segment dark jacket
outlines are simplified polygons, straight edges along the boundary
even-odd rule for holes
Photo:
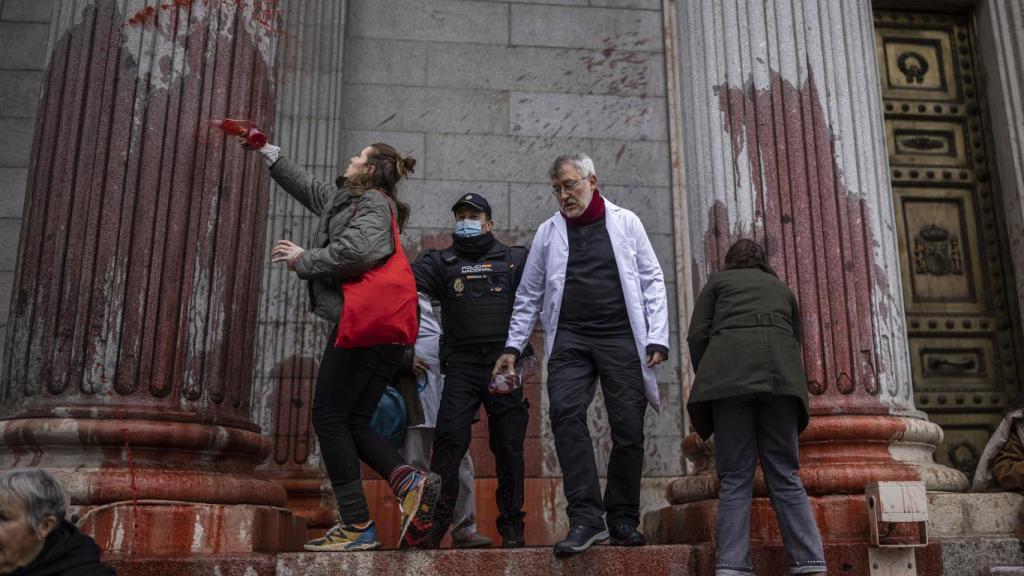
[[[808,421],[807,379],[804,371],[800,346],[801,336],[800,315],[796,299],[786,284],[773,275],[756,268],[745,268],[724,271],[712,276],[696,301],[687,338],[696,378],[688,401],[688,409],[694,428],[705,440],[715,431],[710,401],[754,393],[797,396],[801,401],[803,408],[799,430],[803,431]]]
[[[515,299],[515,293],[520,283],[529,251],[523,246],[507,246],[496,239],[479,238],[490,242],[482,247],[471,250],[456,240],[449,248],[424,252],[413,262],[412,267],[418,291],[441,303],[442,317],[451,312],[448,269],[445,257],[446,252],[470,262],[485,262],[502,261],[508,264],[510,285],[507,293],[503,292],[508,298],[508,310],[503,315],[499,338],[490,341],[454,346],[447,339],[451,324],[441,323],[445,325],[440,354],[442,367],[449,361],[493,365],[504,349],[509,319]]]
[[[394,252],[392,226],[391,203],[383,193],[369,189],[360,194],[354,194],[333,184],[320,181],[285,157],[280,157],[271,168],[271,176],[282,188],[320,218],[308,247],[295,261],[295,271],[300,278],[307,280],[312,312],[318,316],[332,322],[338,322],[343,305],[340,284],[342,280],[357,277],[382,262]]]
[[[41,552],[30,564],[13,572],[11,576],[114,576],[115,572],[100,563],[100,549],[93,539],[81,533],[75,525],[63,520],[47,537]]]

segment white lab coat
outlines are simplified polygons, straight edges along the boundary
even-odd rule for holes
[[[426,374],[417,376],[417,387],[424,417],[424,423],[415,428],[436,428],[437,415],[443,390],[443,377],[441,373],[439,357],[439,349],[442,330],[433,312],[432,305],[428,297],[419,292],[420,317],[418,337],[414,347],[416,356],[422,358],[429,367]]]
[[[646,399],[655,410],[661,410],[655,370],[646,366],[646,348],[649,343],[669,347],[667,299],[662,270],[641,221],[633,212],[615,205],[605,198],[606,224],[618,268],[619,276],[638,355],[641,359]],[[564,218],[558,212],[538,227],[517,292],[506,345],[521,351],[526,344],[538,314],[546,332],[545,353],[550,357],[556,334],[564,287],[569,246]]]

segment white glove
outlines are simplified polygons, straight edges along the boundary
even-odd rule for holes
[[[281,149],[274,145],[268,143],[256,151],[260,155],[267,166],[270,167],[278,160]]]

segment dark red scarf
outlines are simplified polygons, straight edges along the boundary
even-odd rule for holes
[[[578,217],[568,217],[563,213],[559,212],[565,220],[568,227],[576,227],[588,225],[601,220],[605,215],[605,203],[598,189],[595,187],[593,196],[587,208]]]

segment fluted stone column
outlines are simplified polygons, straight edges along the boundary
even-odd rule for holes
[[[1017,295],[1017,310],[1024,312],[1024,101],[1021,97],[1024,92],[1024,30],[1024,5],[1014,0],[983,0],[978,2],[976,10],[977,40],[985,67],[984,77],[993,139],[997,144],[993,149],[999,174],[999,184],[1004,205],[1007,234],[1016,279]]]
[[[271,452],[260,473],[287,488],[289,508],[306,519],[310,530],[319,532],[335,523],[337,513],[333,493],[320,464],[320,455],[310,418],[318,364],[325,347],[330,324],[310,314],[306,283],[282,266],[265,267],[258,324],[255,372],[255,417],[271,444]],[[279,53],[279,82],[274,143],[282,147],[282,153],[325,181],[332,181],[345,165],[342,148],[342,76],[346,2],[342,0],[308,0],[288,3],[281,19],[286,38]],[[278,187],[272,185],[264,253],[268,255],[274,242],[285,237],[305,246],[317,224],[317,217]]]
[[[274,550],[291,546],[304,525],[284,509],[285,489],[253,474],[268,449],[250,415],[254,338],[264,247],[268,176],[256,155],[243,153],[236,141],[210,131],[210,120],[225,117],[251,118],[265,128],[274,125],[275,2],[205,1],[164,3],[148,0],[82,0],[55,3],[50,57],[37,126],[9,325],[7,360],[0,383],[0,468],[39,466],[53,469],[64,483],[84,528],[107,552],[135,554]]]
[[[849,522],[850,514],[862,518],[864,485],[876,480],[923,480],[931,490],[963,490],[967,481],[961,473],[935,464],[931,455],[943,432],[914,407],[886,148],[869,1],[810,0],[800,3],[747,0],[717,3],[687,0],[677,3],[677,30],[683,110],[683,143],[695,293],[722,265],[727,248],[738,238],[755,238],[767,247],[772,266],[797,295],[802,311],[803,349],[812,414],[811,424],[801,437],[802,476],[809,493],[816,496],[859,495],[816,505],[825,535],[862,537],[863,520]],[[676,539],[708,539],[718,481],[710,471],[676,480],[667,492],[672,504],[688,504],[689,525]],[[755,534],[764,512],[770,513],[764,501],[755,506]]]

